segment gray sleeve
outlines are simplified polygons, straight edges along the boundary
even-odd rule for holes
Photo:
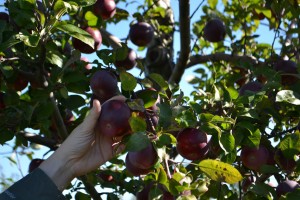
[[[2,193],[0,195],[0,200],[55,200],[65,200],[65,198],[52,181],[41,169],[37,168],[31,173],[26,176],[14,184]]]

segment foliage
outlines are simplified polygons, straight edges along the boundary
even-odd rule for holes
[[[77,125],[81,123],[89,110],[92,93],[89,86],[90,77],[100,69],[109,70],[118,76],[121,93],[130,100],[128,104],[134,113],[130,119],[130,125],[134,131],[132,135],[124,137],[123,142],[127,144],[126,151],[73,185],[68,190],[68,197],[73,196],[77,199],[91,199],[95,188],[111,188],[112,192],[102,193],[97,189],[102,198],[115,199],[127,193],[135,195],[151,182],[158,184],[149,193],[152,199],[161,197],[166,190],[178,199],[208,199],[212,198],[225,199],[277,199],[275,188],[268,185],[269,181],[281,182],[286,179],[299,180],[300,164],[298,157],[300,153],[299,136],[300,98],[299,73],[293,74],[274,70],[274,66],[277,61],[287,58],[296,63],[299,72],[300,15],[299,2],[290,0],[262,1],[244,0],[240,1],[214,0],[202,1],[194,13],[190,12],[185,22],[189,24],[195,13],[201,13],[200,17],[192,22],[189,35],[181,37],[180,43],[185,42],[183,38],[188,37],[188,46],[181,45],[180,52],[174,52],[174,31],[181,30],[183,21],[174,21],[169,1],[165,0],[126,1],[116,0],[117,12],[112,18],[105,20],[93,13],[93,6],[96,0],[85,1],[81,0],[43,0],[39,8],[35,0],[7,1],[3,4],[9,14],[9,22],[0,19],[0,99],[0,133],[0,144],[4,145],[14,139],[14,150],[18,147],[31,149],[35,143],[49,147],[50,151],[54,151]],[[106,28],[113,24],[127,23],[128,27],[135,21],[147,21],[155,30],[155,39],[146,47],[132,47],[141,52],[147,51],[144,58],[139,58],[137,68],[140,74],[135,74],[115,67],[113,63],[117,60],[125,57],[131,43],[126,39],[118,40],[107,34]],[[209,137],[209,150],[204,160],[189,161],[181,157],[176,150],[176,137],[179,131],[187,127],[194,127],[206,132]],[[266,164],[261,171],[253,171],[242,165],[240,158],[240,151],[244,146],[257,147],[261,145],[267,146],[271,156],[279,148],[287,158],[295,160],[297,164],[293,170],[281,169],[276,162]],[[123,158],[127,151],[137,151],[149,144],[153,143],[158,153],[159,159],[149,174],[134,177],[127,172]],[[85,69],[86,63],[79,60],[83,55],[72,47],[72,38],[76,38],[93,47],[93,38],[81,29],[82,25],[100,29],[103,39],[102,47],[94,55],[98,58],[91,62],[94,67],[90,70]],[[222,19],[226,28],[226,36],[224,41],[210,43],[203,38],[203,29],[207,21],[214,18]],[[183,71],[194,66],[194,78],[189,82],[194,88],[192,93],[185,96],[173,76],[182,77]],[[148,127],[149,122],[137,114],[154,105],[159,95],[157,126]],[[260,91],[248,91],[244,94],[239,93],[240,88],[253,80],[263,85]],[[256,177],[256,182],[244,193],[241,188],[241,179],[249,174]],[[258,43],[258,30],[266,26],[268,30],[264,33],[273,38],[273,43]],[[155,91],[137,98],[135,92],[141,88],[155,88]],[[189,0],[180,1],[180,16],[187,8]],[[31,130],[39,130],[34,140],[25,133]],[[81,181],[96,186],[80,191],[82,185]],[[104,171],[113,178],[109,181],[99,176]],[[294,198],[299,196],[299,190],[286,195]],[[19,90],[20,80],[26,83],[26,88]],[[73,117],[71,121],[67,111],[72,111]],[[283,81],[286,77],[293,82],[287,83]]]

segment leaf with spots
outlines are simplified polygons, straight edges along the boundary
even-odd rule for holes
[[[242,176],[238,170],[231,165],[230,164],[215,160],[207,159],[205,160],[200,161],[199,166],[201,170],[213,180],[216,181],[227,182],[225,183],[233,184],[237,182],[242,180],[243,177]]]

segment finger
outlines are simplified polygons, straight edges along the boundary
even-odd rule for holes
[[[93,106],[89,113],[84,120],[81,125],[80,125],[83,130],[93,130],[96,124],[100,114],[101,110],[101,106],[99,100],[95,99],[93,101]]]
[[[124,146],[126,145],[120,142],[119,144],[113,146],[113,156],[115,156],[123,152],[124,151],[126,146]]]

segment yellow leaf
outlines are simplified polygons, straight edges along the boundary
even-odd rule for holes
[[[233,184],[237,182],[242,180],[243,177],[242,176],[238,170],[231,165],[230,164],[215,160],[207,159],[206,160],[202,160],[199,164],[200,169],[206,174],[213,180],[217,181],[224,182],[231,184]]]

